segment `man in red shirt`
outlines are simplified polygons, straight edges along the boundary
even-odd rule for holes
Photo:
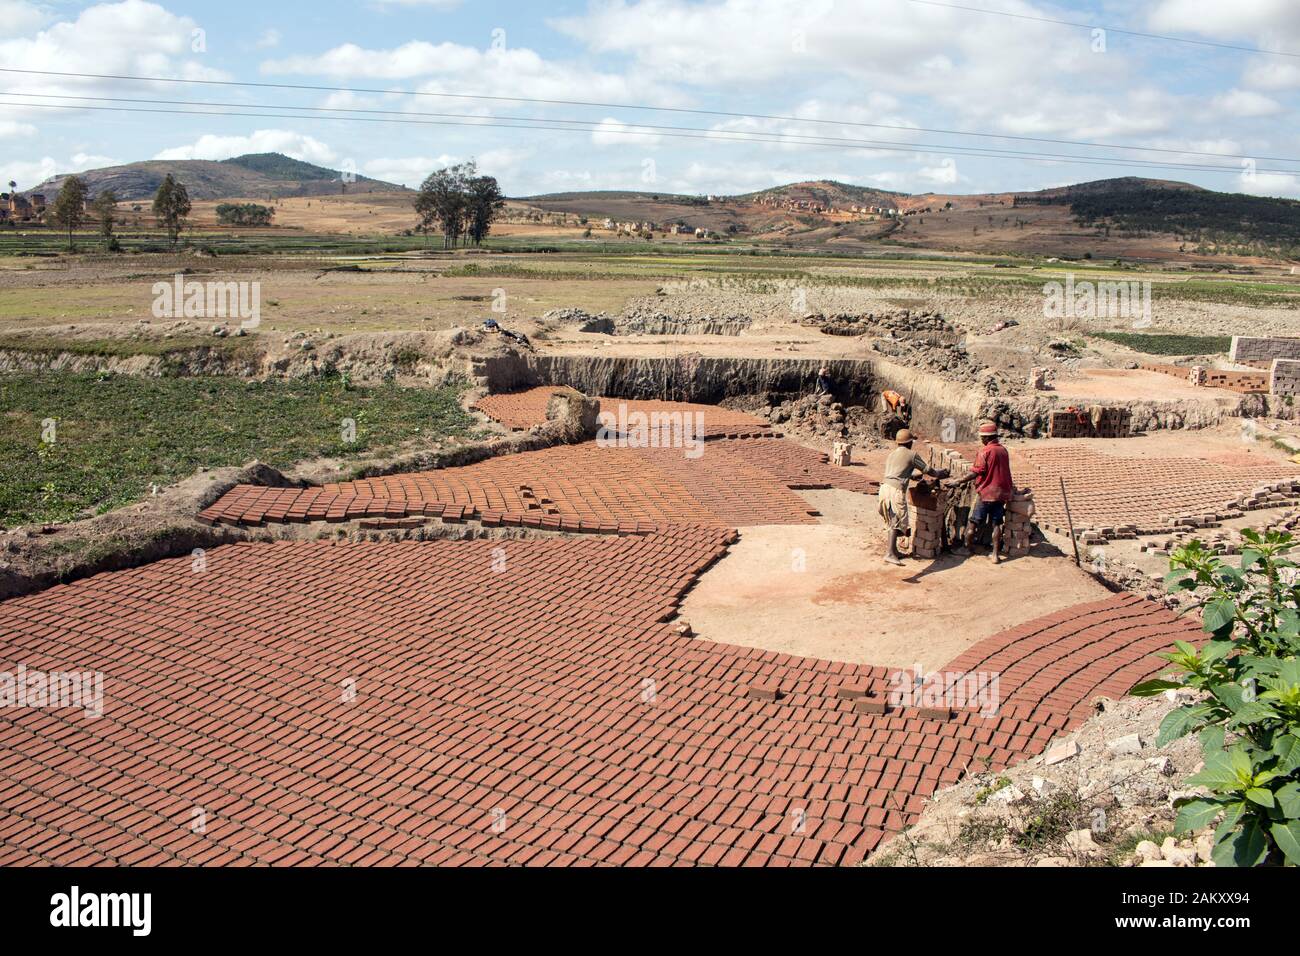
[[[965,532],[965,553],[970,553],[977,527],[987,522],[992,526],[992,556],[994,563],[999,563],[1003,521],[1007,504],[1012,500],[1014,489],[1007,450],[999,442],[997,426],[993,421],[985,421],[978,427],[982,446],[969,474],[950,483],[950,487],[957,488],[973,481],[979,499],[971,510]]]

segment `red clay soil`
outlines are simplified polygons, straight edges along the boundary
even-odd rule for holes
[[[1197,628],[1150,602],[1126,595],[1072,608],[989,638],[953,661],[953,668],[1000,670],[1002,703],[995,717],[963,709],[944,719],[907,708],[885,715],[861,713],[841,689],[886,691],[886,670],[697,641],[676,633],[668,620],[695,577],[723,554],[733,532],[683,527],[644,536],[460,542],[234,544],[211,551],[201,572],[186,557],[94,577],[0,604],[0,670],[101,670],[104,714],[94,719],[73,708],[12,707],[0,710],[0,864],[275,864],[786,865],[854,863],[916,816],[928,796],[986,758],[995,768],[1041,751],[1050,738],[1086,718],[1093,694],[1117,695],[1160,665],[1149,655]]]
[[[592,441],[495,458],[466,466],[374,478],[302,490],[239,485],[199,515],[203,521],[253,525],[270,522],[437,516],[448,522],[473,518],[491,526],[519,526],[583,532],[644,531],[656,526],[693,524],[723,527],[814,522],[807,503],[790,489],[836,487],[873,495],[879,484],[862,468],[842,468],[824,463],[825,456],[790,441],[774,438],[714,439],[699,445],[700,457],[688,458],[686,448],[608,446]]]
[[[1053,446],[1038,448],[1015,447],[1011,452],[1013,475],[1017,486],[1033,488],[1037,523],[1064,529],[1067,523],[1059,479],[1064,476],[1075,529],[1133,526],[1140,532],[1164,532],[1178,518],[1211,516],[1225,512],[1263,486],[1287,484],[1300,478],[1300,468],[1257,460],[1253,463],[1240,456],[1232,461],[1187,457],[1124,457],[1105,454],[1091,448]]]

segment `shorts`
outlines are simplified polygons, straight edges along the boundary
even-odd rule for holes
[[[881,483],[878,494],[879,502],[879,512],[886,525],[887,529],[905,535],[910,534],[910,511],[906,496],[903,491],[894,485],[886,483]]]
[[[1006,503],[999,501],[985,501],[980,499],[971,510],[968,523],[975,525],[986,523],[993,525],[998,525],[1002,523],[1005,515]]]

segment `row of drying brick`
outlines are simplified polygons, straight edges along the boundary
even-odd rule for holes
[[[912,713],[864,714],[841,692],[848,687],[884,694],[885,670],[714,644],[677,634],[668,622],[695,575],[721,555],[732,533],[693,527],[639,537],[384,545],[246,544],[214,549],[202,574],[186,558],[96,577],[0,605],[0,665],[86,667],[105,673],[104,716],[93,721],[63,710],[8,711],[0,720],[0,863],[640,863],[851,864],[916,816],[927,796],[981,759],[998,766],[1038,751],[1079,716],[1078,705],[1117,672],[1104,653],[1129,654],[1132,626],[1116,620],[1127,598],[1085,607],[1038,628],[1056,649],[1057,696],[1040,702],[1003,679],[1010,703],[988,718],[964,709],[943,720]],[[976,655],[1013,673],[1037,648],[996,635]],[[1184,627],[1152,604],[1140,612],[1166,640]],[[775,688],[774,700],[753,700],[754,687]],[[207,820],[202,833],[191,826],[197,808]]]
[[[1084,447],[1017,448],[1012,453],[1013,474],[1017,485],[1032,488],[1039,525],[1065,534],[1072,519],[1074,530],[1088,542],[1165,532],[1180,526],[1203,526],[1241,514],[1243,510],[1269,506],[1300,498],[1300,470],[1268,461],[1256,466],[1231,465],[1195,458],[1150,458],[1114,456]],[[1060,488],[1064,479],[1070,514]]]
[[[837,487],[872,494],[879,485],[860,468],[839,469],[826,463],[826,456],[783,439],[712,440],[702,449],[611,447],[593,441],[498,457],[466,466],[357,480],[301,490],[240,485],[199,513],[200,521],[239,524],[279,522],[438,518],[444,521],[478,520],[490,526],[516,526],[568,531],[625,533],[660,524],[706,524],[721,527],[812,522],[807,503],[791,489]]]

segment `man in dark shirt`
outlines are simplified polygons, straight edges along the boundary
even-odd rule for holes
[[[1000,443],[996,423],[986,420],[980,426],[979,431],[982,447],[968,475],[950,482],[950,487],[957,488],[973,481],[979,498],[971,511],[965,531],[965,553],[971,552],[977,527],[985,523],[992,525],[992,560],[999,564],[1003,522],[1006,506],[1012,499],[1014,492],[1008,452]]]

